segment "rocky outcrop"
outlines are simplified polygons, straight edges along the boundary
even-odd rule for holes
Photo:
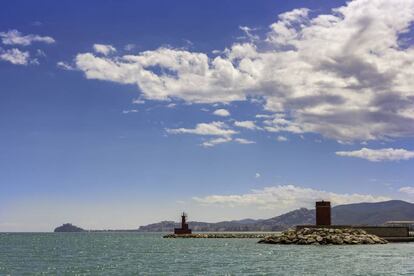
[[[291,244],[314,245],[325,245],[329,244],[342,245],[371,244],[386,244],[387,241],[377,236],[371,234],[367,234],[364,230],[349,228],[344,229],[322,228],[304,228],[297,231],[292,229],[284,232],[280,235],[274,236],[268,236],[258,242],[260,243],[277,244]]]

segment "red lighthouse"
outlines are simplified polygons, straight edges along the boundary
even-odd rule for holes
[[[191,228],[190,230],[187,222],[186,224],[186,220],[187,216],[183,211],[181,218],[181,228],[175,228],[174,230],[174,234],[180,235],[181,234],[190,234],[192,233]]]

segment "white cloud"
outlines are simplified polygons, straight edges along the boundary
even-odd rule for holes
[[[362,202],[375,202],[389,200],[390,198],[382,196],[377,196],[366,194],[342,194],[291,185],[281,185],[277,186],[267,187],[257,190],[252,190],[250,193],[238,195],[211,195],[203,197],[195,197],[192,199],[201,204],[214,206],[239,207],[247,206],[260,209],[270,209],[278,213],[291,210],[302,207],[310,208],[314,208],[315,201],[320,200],[329,200],[335,205]]]
[[[260,119],[262,118],[269,119],[267,118],[272,118],[273,116],[274,115],[264,114],[258,114],[256,115],[255,116],[255,117]]]
[[[236,121],[235,120],[234,125],[241,128],[244,128],[252,130],[257,128],[257,127],[254,121]]]
[[[407,187],[403,187],[399,189],[399,192],[404,193],[410,195],[414,195],[414,187],[406,186]]]
[[[260,178],[261,176],[261,174],[259,173],[255,173],[255,178]]]
[[[212,147],[219,144],[231,142],[232,140],[232,138],[227,136],[224,137],[214,138],[204,142],[201,145],[205,147]]]
[[[207,123],[201,123],[197,124],[195,128],[191,129],[189,128],[167,129],[166,129],[168,133],[175,134],[192,134],[210,136],[221,136],[228,137],[238,133],[238,132],[228,128],[228,127],[224,122],[214,121],[215,122]]]
[[[328,13],[310,17],[308,9],[296,9],[279,15],[279,20],[271,25],[264,39],[254,39],[246,43],[235,43],[218,55],[211,57],[204,53],[191,52],[187,50],[162,48],[137,54],[110,58],[82,52],[76,56],[76,65],[89,78],[137,85],[145,98],[155,100],[165,100],[176,98],[193,103],[228,103],[234,101],[245,101],[252,97],[262,97],[265,101],[265,108],[270,112],[285,114],[284,122],[269,120],[265,130],[275,132],[285,131],[299,134],[307,132],[319,133],[326,137],[344,141],[365,141],[414,136],[414,63],[414,46],[401,46],[400,36],[408,31],[414,20],[414,0],[355,0]]]
[[[8,61],[9,62],[16,65],[27,65],[30,63],[37,63],[37,61],[36,60],[32,60],[31,61],[29,52],[26,51],[24,52],[16,48],[13,49],[3,50],[0,47],[0,60]]]
[[[133,100],[133,104],[145,104],[145,100],[141,99],[142,98],[138,98]]]
[[[239,29],[243,31],[245,33],[246,37],[247,38],[251,41],[255,41],[259,40],[260,37],[258,35],[254,35],[253,32],[257,29],[253,29],[247,26],[239,26]]]
[[[280,142],[284,142],[288,141],[288,138],[284,136],[278,135],[280,136],[277,136],[276,140]]]
[[[37,55],[35,56],[42,57],[46,57],[46,53],[42,50],[41,49],[37,49],[35,54]]]
[[[212,147],[216,145],[230,142],[234,141],[240,144],[252,144],[256,142],[247,139],[241,138],[237,138],[233,139],[232,135],[238,134],[238,132],[232,129],[226,124],[223,122],[217,121],[207,123],[201,123],[197,124],[195,128],[188,128],[166,129],[167,132],[171,134],[189,134],[205,136],[210,136],[215,137],[204,141],[201,145],[205,147]]]
[[[0,37],[2,41],[3,44],[8,45],[17,45],[26,46],[30,45],[34,42],[40,42],[44,43],[49,44],[55,43],[55,41],[52,37],[48,36],[43,36],[31,34],[27,35],[23,35],[23,34],[16,30],[10,30],[7,32],[0,32]]]
[[[116,52],[116,50],[112,45],[100,44],[94,44],[93,47],[95,52],[102,54],[106,56],[112,53]]]
[[[125,45],[124,49],[127,51],[129,51],[133,50],[136,46],[135,44],[129,44]]]
[[[288,132],[297,134],[301,134],[305,132],[306,132],[300,124],[291,121],[285,118],[285,114],[278,113],[271,117],[273,118],[268,118],[262,122],[266,125],[264,129],[270,132]]]
[[[414,158],[414,151],[410,151],[403,149],[385,148],[381,149],[377,149],[361,148],[363,149],[352,151],[339,151],[335,153],[339,156],[353,157],[365,159],[373,162],[386,161],[391,161],[406,160]]]
[[[233,140],[236,142],[242,144],[255,144],[256,142],[246,139],[242,138],[237,138]]]
[[[228,110],[224,109],[218,109],[214,111],[213,114],[219,116],[225,117],[230,116],[230,112]]]
[[[122,113],[125,114],[133,113],[137,113],[139,111],[136,109],[132,109],[128,110],[123,110]]]
[[[70,71],[71,70],[75,70],[75,68],[69,64],[65,62],[59,61],[61,62],[57,62],[57,67],[61,69]]]

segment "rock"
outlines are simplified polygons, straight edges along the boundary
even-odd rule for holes
[[[335,240],[335,244],[339,244],[340,245],[344,243],[342,238],[341,237],[337,237]]]
[[[71,224],[69,223],[67,223],[54,229],[54,232],[84,232],[85,230],[81,228]]]

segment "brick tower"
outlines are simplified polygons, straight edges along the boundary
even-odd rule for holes
[[[328,226],[331,225],[331,206],[329,201],[317,201],[316,204],[316,225]]]

